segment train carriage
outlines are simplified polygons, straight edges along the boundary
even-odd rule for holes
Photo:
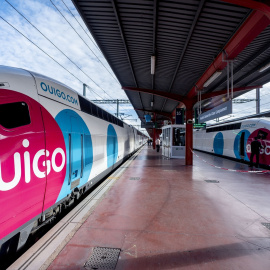
[[[0,206],[0,241],[1,253],[5,253],[11,249],[17,250],[25,244],[30,233],[52,218],[65,207],[81,196],[84,192],[93,186],[146,142],[146,137],[140,132],[94,104],[64,84],[42,75],[21,69],[0,66]]]
[[[194,130],[194,143],[193,148],[199,150],[239,160],[243,160],[249,163],[251,152],[251,143],[256,136],[261,143],[262,147],[260,151],[260,165],[265,166],[270,166],[270,118],[251,118],[245,120],[215,125],[209,127],[203,130]]]

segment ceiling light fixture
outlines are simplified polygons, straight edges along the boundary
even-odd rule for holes
[[[208,86],[218,77],[222,74],[222,71],[216,71],[203,85],[203,87],[207,87]]]
[[[154,75],[155,73],[155,68],[156,56],[152,55],[151,58],[151,75]]]
[[[259,72],[263,72],[264,71],[270,67],[270,63],[267,64],[258,70]]]

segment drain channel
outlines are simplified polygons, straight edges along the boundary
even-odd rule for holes
[[[89,259],[85,264],[84,266],[86,269],[93,270],[114,270],[116,267],[118,261],[119,255],[121,250],[117,248],[109,248],[99,247],[95,247],[92,254]]]
[[[205,180],[205,182],[210,183],[219,183],[219,181],[217,180]]]
[[[142,178],[138,177],[130,177],[129,180],[140,180]]]

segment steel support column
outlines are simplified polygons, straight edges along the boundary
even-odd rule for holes
[[[256,91],[256,114],[259,114],[260,112],[260,88],[257,88]]]
[[[192,121],[193,117],[193,105],[191,104],[186,104],[186,138],[185,136],[186,143],[185,161],[185,165],[193,165],[193,155],[191,151],[193,148],[193,125]]]

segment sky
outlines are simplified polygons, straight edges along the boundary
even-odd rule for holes
[[[120,84],[116,78],[78,13],[71,0],[0,0],[0,65],[4,65],[21,68],[37,72],[57,80],[69,86],[81,94],[83,90],[83,83],[88,85],[87,97],[91,100],[96,99],[128,99]],[[255,101],[241,104],[233,104],[233,114],[219,119],[220,121],[229,120],[251,114],[256,113],[256,106]],[[120,113],[125,113],[125,122],[139,128],[140,122],[136,113],[133,109],[131,105],[120,105]],[[270,84],[266,84],[261,90],[261,112],[268,110],[270,99]],[[237,99],[256,99],[255,89],[239,97]],[[116,112],[116,105],[99,105],[114,115]],[[213,120],[206,123],[209,124],[217,123]]]
[[[79,93],[83,94],[83,83],[87,84],[87,96],[90,100],[101,99],[128,99],[120,84],[102,54],[92,37],[73,4],[70,0],[0,0],[0,65],[22,68],[42,74],[57,80],[67,85]],[[120,113],[124,113],[125,122],[139,128],[140,121],[131,104],[124,104],[120,106]],[[116,105],[99,105],[111,113],[116,114]]]

